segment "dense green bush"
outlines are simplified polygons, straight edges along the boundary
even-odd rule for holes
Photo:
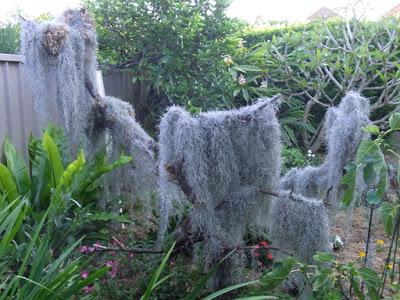
[[[399,81],[399,52],[397,46],[400,40],[400,24],[398,19],[384,19],[378,22],[372,22],[352,20],[348,22],[344,21],[320,22],[271,30],[251,31],[242,35],[246,46],[245,51],[237,52],[232,59],[238,64],[249,64],[258,67],[250,73],[243,70],[242,74],[250,78],[245,86],[248,97],[253,99],[263,92],[269,95],[280,93],[286,104],[301,108],[302,112],[303,127],[297,127],[292,134],[297,140],[301,140],[303,145],[315,151],[319,149],[323,140],[322,122],[327,108],[336,105],[348,91],[355,90],[370,98],[371,104],[372,118],[377,125],[383,127],[387,126],[390,115],[393,111],[398,109],[400,88]]]
[[[1,24],[0,22],[0,53],[13,54],[14,54],[18,53],[19,49],[20,35],[20,28],[18,24],[9,23]]]
[[[110,165],[102,154],[94,162],[87,162],[82,150],[74,161],[70,159],[70,150],[62,131],[53,127],[47,127],[41,139],[31,137],[29,143],[29,166],[17,151],[7,138],[3,148],[3,161],[0,165],[0,264],[3,268],[0,272],[0,299],[45,299],[56,298],[67,299],[79,294],[84,287],[92,283],[107,272],[108,268],[101,268],[86,278],[81,278],[80,271],[87,262],[76,254],[76,250],[84,238],[90,238],[91,234],[99,238],[99,230],[105,228],[106,221],[121,219],[118,215],[97,211],[96,206],[100,187],[98,179],[103,175],[128,162],[131,158],[123,156]]]
[[[228,51],[233,52],[238,44],[239,40],[229,35],[237,29],[238,23],[233,21],[226,17],[225,10],[229,4],[230,0],[206,1],[149,0],[128,1],[120,0],[86,0],[85,4],[93,15],[96,22],[99,46],[99,60],[104,65],[110,65],[125,69],[129,68],[134,74],[136,78],[142,81],[150,81],[153,89],[161,96],[165,96],[167,103],[177,103],[185,105],[190,101],[194,105],[205,109],[215,107],[216,100],[222,105],[226,95],[224,89],[229,78],[226,74],[222,57]]]

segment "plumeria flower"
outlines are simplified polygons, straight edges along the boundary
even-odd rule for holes
[[[233,64],[233,60],[231,56],[229,55],[225,55],[223,59],[224,63],[228,66]]]
[[[268,86],[268,81],[267,80],[263,80],[260,85],[262,88],[267,88]]]
[[[238,78],[238,82],[240,86],[241,85],[242,86],[246,84],[246,79],[243,74],[240,74]]]

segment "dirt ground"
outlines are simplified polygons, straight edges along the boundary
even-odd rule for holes
[[[349,226],[349,219],[345,213],[339,213],[337,217],[337,221],[334,233],[340,236],[344,244],[343,248],[334,252],[339,262],[359,261],[361,266],[364,262],[364,258],[359,257],[359,252],[366,252],[366,243],[368,232],[368,225],[370,208],[360,207],[354,210],[351,226]],[[372,227],[371,238],[371,243],[374,243],[375,250],[375,254],[368,258],[372,264],[370,267],[372,267],[381,275],[383,271],[390,246],[390,237],[385,234],[382,222],[379,221],[378,211],[373,213],[376,214],[375,222]],[[387,296],[393,296],[393,292],[386,288],[384,295]],[[382,240],[384,241],[383,245],[377,245],[377,240]],[[394,277],[399,279],[399,275]],[[387,282],[391,281],[388,277]],[[396,273],[400,274],[398,269]],[[398,256],[400,260],[400,252]],[[396,297],[395,299],[400,299]]]
[[[366,250],[366,243],[368,232],[368,225],[370,209],[368,208],[360,207],[355,209],[350,225],[348,218],[345,213],[338,213],[336,227],[334,231],[335,234],[339,235],[344,243],[344,247],[337,251],[335,251],[337,258],[340,262],[345,262],[359,259],[359,253]],[[372,257],[373,261],[373,267],[377,270],[382,271],[385,263],[386,256],[389,250],[390,238],[385,234],[382,223],[378,219],[378,212],[374,212],[376,218],[371,230],[371,243],[375,243],[375,249],[377,240],[383,240],[384,244],[380,246],[381,250],[376,252],[375,256]]]

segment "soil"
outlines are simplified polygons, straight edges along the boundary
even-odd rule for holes
[[[334,233],[340,237],[344,243],[344,245],[341,249],[334,252],[338,261],[342,263],[352,261],[358,261],[362,266],[364,263],[364,257],[360,257],[360,252],[366,252],[366,243],[368,232],[368,225],[370,210],[369,208],[361,207],[355,209],[353,214],[352,225],[347,228],[345,224],[348,224],[348,218],[345,213],[339,213],[337,217],[337,221]],[[374,243],[373,248],[375,248],[375,254],[368,258],[370,260],[367,264],[372,267],[381,275],[384,269],[386,258],[388,254],[390,246],[391,238],[385,234],[382,222],[378,221],[378,215],[376,215],[375,221],[372,227],[371,236],[371,243]],[[393,296],[393,292],[386,288],[384,294],[386,296]],[[383,245],[378,245],[377,240],[383,240]],[[396,270],[397,276],[398,280],[400,275],[400,270]],[[390,283],[390,278],[388,278],[386,282]],[[400,253],[396,256],[400,258]]]
[[[358,261],[356,260],[363,261],[359,256],[359,252],[366,252],[366,243],[368,232],[368,225],[370,209],[369,208],[359,207],[354,210],[351,229],[345,228],[348,221],[347,217],[345,213],[339,213],[337,217],[337,224],[333,233],[340,236],[344,244],[343,248],[335,252],[338,262]],[[371,241],[377,249],[376,254],[372,257],[373,261],[373,266],[377,271],[382,272],[385,264],[385,260],[390,246],[390,237],[387,236],[384,231],[383,224],[376,219],[372,227],[371,236]],[[376,245],[378,240],[383,240],[384,244],[380,246]],[[379,212],[373,212],[376,214]]]

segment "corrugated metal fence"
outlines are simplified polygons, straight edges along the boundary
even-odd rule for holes
[[[17,55],[0,54],[0,143],[2,144],[5,135],[9,136],[17,148],[22,151],[26,150],[25,146],[28,138],[31,132],[37,135],[38,131],[35,120],[32,97],[21,68],[21,56]]]
[[[26,145],[28,137],[31,133],[39,135],[38,124],[35,115],[32,96],[29,86],[26,82],[21,66],[22,57],[18,55],[0,54],[0,146],[7,134],[20,151],[26,151]],[[135,106],[135,99],[139,99],[140,87],[136,84],[132,84],[132,76],[128,73],[114,72],[106,74],[103,78],[105,94],[113,96],[129,102]]]

